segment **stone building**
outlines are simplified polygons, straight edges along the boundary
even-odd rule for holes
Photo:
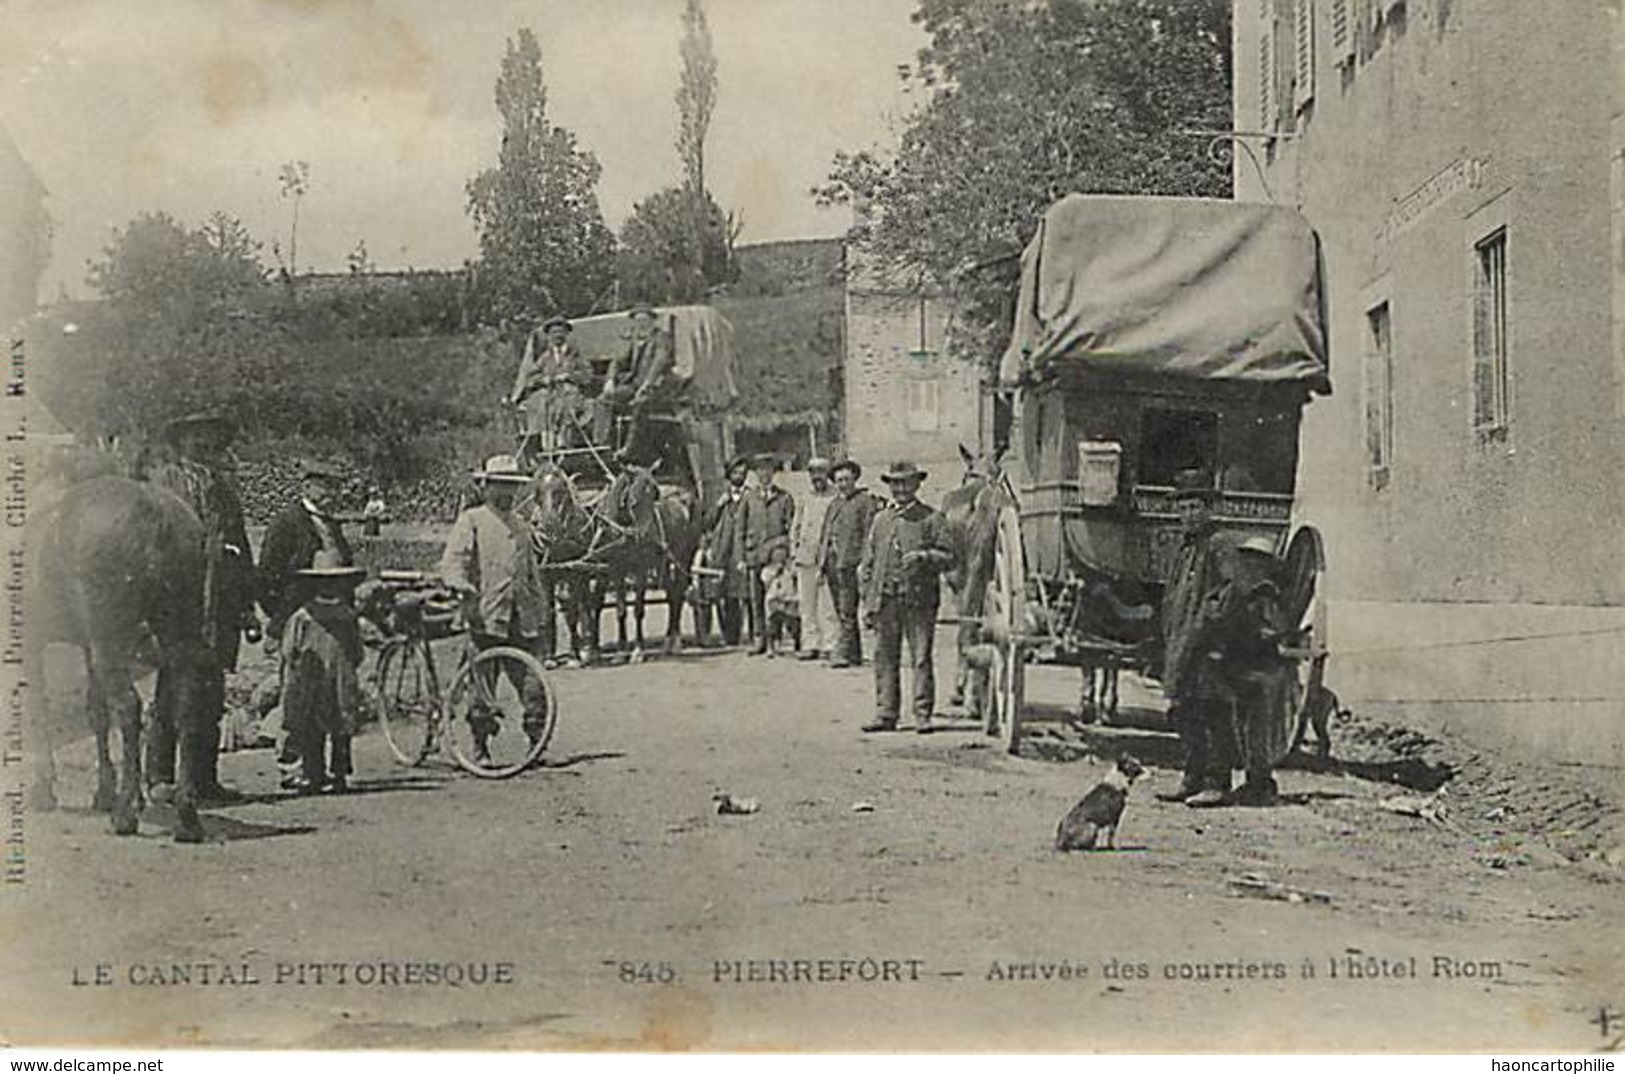
[[[945,342],[951,319],[950,304],[937,292],[884,278],[867,261],[860,247],[848,246],[845,307],[844,424],[846,451],[874,474],[893,460],[914,460],[931,473],[925,494],[932,500],[954,485],[962,467],[959,444],[975,451],[979,442],[980,374],[974,364],[950,356]]]
[[[1421,720],[1474,729],[1575,758],[1625,755],[1625,703],[1615,670],[1625,633],[1625,334],[1621,335],[1625,133],[1620,4],[1469,0],[1234,0],[1235,197],[1297,206],[1322,236],[1328,281],[1334,394],[1306,411],[1299,479],[1300,513],[1328,534],[1334,683],[1354,704],[1390,705]]]

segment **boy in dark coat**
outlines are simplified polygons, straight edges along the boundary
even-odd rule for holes
[[[363,569],[342,564],[336,552],[326,551],[317,554],[315,564],[298,572],[307,583],[308,598],[288,619],[281,634],[282,676],[282,704],[284,721],[302,763],[302,775],[289,785],[300,794],[313,794],[326,787],[336,793],[345,793],[352,770],[350,740],[360,720],[363,699],[358,670],[363,655],[359,623],[352,601],[354,589],[366,573]],[[327,744],[331,743],[330,765]]]

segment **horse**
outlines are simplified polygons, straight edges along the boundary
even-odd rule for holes
[[[1002,451],[976,456],[961,444],[958,449],[965,466],[960,485],[944,496],[940,510],[954,540],[954,566],[945,574],[960,622],[956,637],[954,686],[949,704],[956,707],[964,706],[969,692],[972,713],[979,715],[984,692],[980,684],[986,673],[966,658],[969,650],[980,642],[981,627],[977,620],[983,615],[987,584],[992,574],[999,512],[1013,501],[1002,473]]]
[[[88,709],[96,741],[97,783],[92,807],[111,812],[115,834],[135,834],[141,802],[141,703],[133,682],[144,669],[158,668],[157,696],[166,699],[158,718],[175,718],[198,711],[194,701],[216,659],[205,642],[203,612],[204,563],[202,525],[184,501],[167,491],[122,476],[104,475],[73,484],[33,521],[28,548],[31,564],[25,592],[30,628],[24,645],[25,677],[32,684],[30,724],[34,738],[35,776],[30,798],[39,810],[55,808],[55,773],[47,722],[45,649],[54,642],[76,647],[83,653],[88,682]],[[197,812],[196,778],[202,763],[195,746],[200,737],[178,728],[182,748],[175,795],[177,843],[200,842],[205,837]],[[113,769],[108,739],[115,725],[121,736],[121,767]]]
[[[641,659],[644,642],[644,594],[652,580],[666,593],[667,620],[664,652],[674,654],[681,650],[681,616],[690,582],[691,566],[700,537],[696,506],[689,492],[662,490],[650,469],[629,464],[611,481],[598,510],[624,539],[609,546],[605,554],[610,564],[605,579],[616,595],[618,634],[624,651],[626,643],[626,604],[629,589],[633,601],[635,625],[633,659]]]
[[[569,653],[583,664],[595,662],[597,641],[597,618],[602,605],[598,582],[591,574],[589,566],[570,567],[594,556],[603,537],[603,525],[579,500],[568,474],[555,464],[545,463],[537,471],[530,503],[521,506],[529,523],[544,587],[548,587],[563,615],[569,634]]]

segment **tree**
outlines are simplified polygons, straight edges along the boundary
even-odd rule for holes
[[[732,251],[738,227],[707,194],[699,200],[700,225],[695,226],[695,196],[687,186],[667,188],[638,202],[622,229],[616,269],[624,302],[690,303],[702,300],[713,285],[732,280],[737,273]]]
[[[495,103],[504,121],[498,164],[467,183],[468,211],[480,235],[482,287],[491,305],[486,314],[497,321],[549,312],[577,315],[589,312],[610,283],[613,270],[613,236],[604,223],[595,191],[602,169],[593,154],[578,147],[574,133],[548,122],[540,49],[533,32],[522,28],[508,43],[495,86]]]
[[[300,209],[303,198],[309,191],[310,165],[304,161],[290,161],[284,163],[279,173],[279,184],[282,198],[292,200],[292,207],[289,240],[289,255],[286,270],[290,278],[297,274],[297,237]]]
[[[682,70],[675,97],[680,117],[676,146],[684,171],[684,179],[689,191],[705,192],[704,145],[717,97],[717,62],[702,0],[687,0],[683,18],[683,35],[680,46]]]
[[[829,183],[813,192],[821,204],[851,203],[863,211],[854,234],[887,274],[951,286],[965,304],[966,319],[990,330],[1012,293],[1015,266],[1007,258],[1020,251],[1047,205],[1068,192],[1229,196],[1229,169],[1208,157],[1205,140],[1180,133],[1185,129],[1230,127],[1229,0],[922,0],[914,17],[931,39],[903,78],[926,99],[903,133],[894,156],[841,152],[833,162]]]
[[[109,432],[148,429],[179,410],[217,403],[270,377],[261,312],[253,299],[266,279],[259,244],[237,218],[217,212],[194,230],[165,213],[144,213],[114,233],[101,259],[88,265],[88,281],[106,300],[85,316],[71,353],[63,355],[60,382],[67,395],[65,410],[96,431]]]
[[[622,229],[617,275],[625,301],[696,302],[712,288],[738,277],[732,250],[741,225],[733,215],[724,213],[706,189],[704,156],[707,133],[717,99],[717,62],[702,0],[687,0],[682,20],[683,32],[679,47],[682,69],[675,99],[678,110],[676,147],[682,170],[682,185],[661,191],[640,201]]]

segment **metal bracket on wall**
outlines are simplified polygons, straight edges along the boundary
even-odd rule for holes
[[[1250,141],[1257,140],[1266,143],[1276,140],[1291,141],[1299,137],[1295,132],[1231,130],[1179,129],[1173,133],[1186,136],[1208,138],[1207,155],[1213,162],[1227,166],[1233,163],[1235,155],[1235,146],[1240,146],[1254,167],[1266,196],[1273,205],[1276,201],[1262,163]]]

